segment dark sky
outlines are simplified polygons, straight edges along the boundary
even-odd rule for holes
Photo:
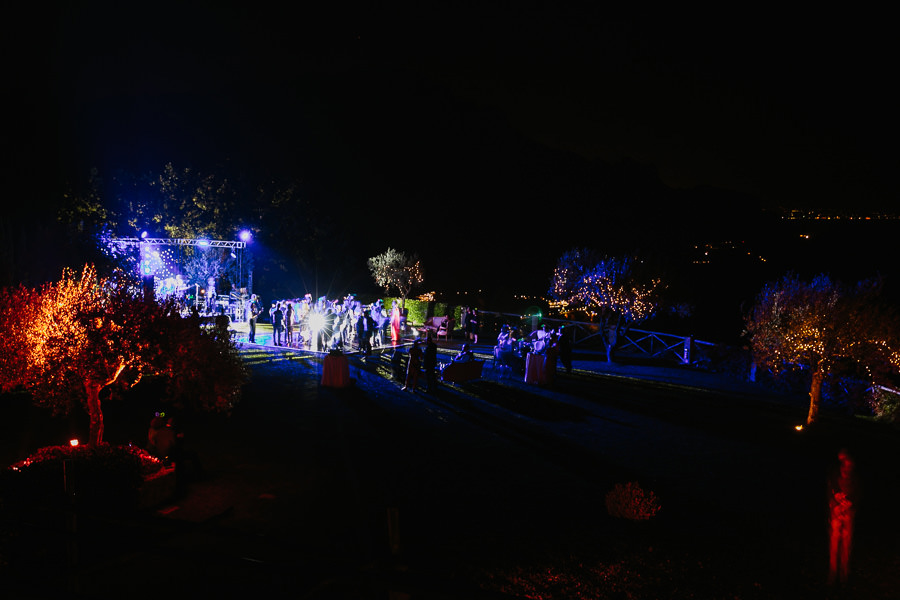
[[[455,7],[386,12],[361,2],[314,10],[303,5],[222,7],[218,5],[73,3],[62,9],[40,6],[22,9],[9,20],[7,92],[16,108],[9,113],[12,177],[38,184],[84,177],[89,167],[153,170],[168,161],[199,164],[225,159],[250,171],[279,175],[289,172],[333,184],[336,207],[378,206],[400,213],[401,226],[389,226],[361,252],[386,246],[426,245],[441,238],[420,224],[436,215],[421,207],[435,203],[457,219],[488,221],[468,228],[471,243],[484,244],[509,213],[511,245],[524,249],[540,242],[534,231],[558,231],[577,214],[567,210],[568,199],[579,193],[555,182],[579,180],[576,173],[625,160],[645,166],[671,187],[711,186],[748,194],[767,205],[896,209],[897,126],[891,21],[883,14],[730,7],[721,11],[615,14],[598,2],[591,8]],[[433,254],[452,255],[455,250],[436,243]],[[18,194],[41,194],[30,184]],[[511,183],[521,175],[525,191]],[[543,179],[534,184],[535,164]]]

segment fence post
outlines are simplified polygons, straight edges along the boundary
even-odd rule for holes
[[[691,356],[692,336],[687,336],[684,341],[683,360],[683,364],[687,365],[691,365]]]

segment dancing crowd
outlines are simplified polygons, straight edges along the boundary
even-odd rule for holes
[[[249,343],[256,343],[256,326],[260,318],[268,320],[273,327],[273,345],[301,348],[322,352],[348,349],[355,344],[363,353],[369,353],[372,348],[398,342],[405,324],[398,302],[394,299],[389,309],[385,307],[384,301],[380,299],[370,304],[363,304],[352,294],[340,299],[329,299],[323,296],[314,301],[309,293],[303,297],[273,301],[265,314],[260,298],[255,294],[250,297],[249,316]]]

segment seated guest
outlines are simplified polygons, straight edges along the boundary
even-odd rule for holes
[[[459,353],[454,357],[453,362],[468,362],[474,360],[474,355],[468,344],[463,344]]]
[[[513,338],[509,326],[505,323],[501,329],[501,333],[499,334],[496,347],[500,353],[511,352],[513,348]]]
[[[494,348],[494,357],[498,360],[501,365],[508,365],[514,349],[513,342],[514,342],[512,334],[508,325],[504,324],[501,329],[501,333],[499,334],[496,346]]]
[[[541,325],[541,327],[530,334],[530,337],[533,342],[533,352],[539,354],[543,354],[550,342],[551,332],[547,331],[546,325]]]

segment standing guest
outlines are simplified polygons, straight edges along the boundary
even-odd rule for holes
[[[422,363],[423,353],[420,346],[421,340],[417,338],[410,349],[409,352],[405,385],[400,389],[405,390],[410,389],[415,393]]]
[[[426,384],[425,391],[428,392],[437,389],[437,379],[436,375],[437,369],[437,347],[429,332],[427,339],[423,355],[423,366],[426,378]]]
[[[218,330],[220,334],[224,336],[228,335],[228,331],[230,326],[230,319],[225,313],[224,307],[220,307],[219,313],[215,318],[215,326]]]
[[[463,307],[461,311],[461,327],[464,333],[466,341],[470,341],[471,337],[470,315],[468,307]]]
[[[285,330],[285,339],[286,345],[291,346],[293,345],[294,320],[295,316],[294,310],[292,302],[287,302],[285,312],[284,310]]]
[[[249,343],[255,343],[256,326],[258,317],[261,310],[261,305],[257,295],[253,294],[251,297],[250,307],[249,332]]]
[[[379,302],[372,304],[369,308],[370,314],[374,322],[374,326],[375,328],[373,332],[372,341],[373,346],[377,347],[381,345],[384,314],[379,300]]]
[[[274,310],[272,314],[273,334],[274,341],[273,342],[276,347],[282,345],[282,333],[284,326],[283,322],[284,318],[284,314],[281,308],[281,303],[274,304]]]
[[[473,308],[472,307],[469,318],[469,323],[471,330],[473,343],[478,344],[479,324],[479,317],[477,309]]]
[[[391,327],[391,339],[394,344],[398,343],[400,338],[400,308],[399,308],[396,300],[392,301],[391,319],[390,323]]]
[[[334,338],[336,315],[332,304],[325,309],[324,318],[324,325],[321,331],[322,341],[320,348],[321,351],[331,350]]]
[[[403,364],[403,354],[401,346],[395,346],[391,358],[392,377],[397,381],[404,381]]]
[[[329,350],[333,349],[337,347],[341,347],[342,316],[342,306],[335,300],[331,313],[333,316],[331,330],[332,331],[331,338],[331,342],[328,347]]]
[[[215,277],[209,277],[207,283],[207,299],[206,314],[213,314],[215,309],[216,301],[216,294]]]
[[[151,421],[150,428],[148,432],[148,453],[162,460],[168,465],[174,458],[176,443],[176,436],[172,419],[166,419],[165,413],[157,413]]]
[[[386,345],[387,341],[390,337],[391,323],[390,315],[388,309],[382,309],[382,318],[380,324],[380,335],[381,339],[380,341],[381,345]]]
[[[571,328],[561,326],[559,330],[558,349],[559,358],[565,368],[567,373],[571,373],[572,369],[572,343],[570,335]]]
[[[370,355],[372,350],[371,339],[376,326],[374,321],[371,316],[370,312],[367,308],[359,317],[356,324],[356,334],[360,352],[366,356]]]

